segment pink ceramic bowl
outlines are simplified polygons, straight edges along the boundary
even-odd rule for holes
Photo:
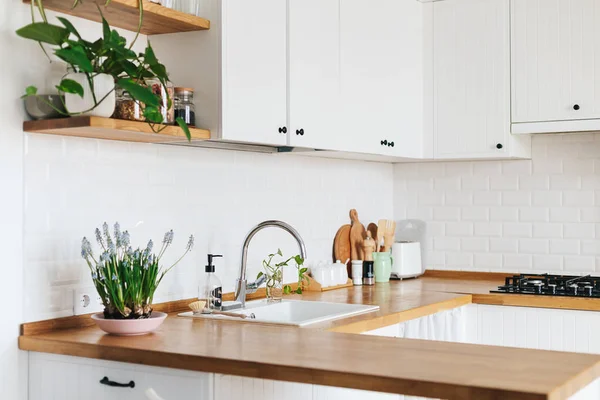
[[[167,313],[157,312],[152,312],[151,317],[147,319],[125,320],[104,319],[103,313],[93,314],[91,317],[100,329],[110,334],[122,336],[130,336],[147,334],[155,330],[163,323],[167,316]]]

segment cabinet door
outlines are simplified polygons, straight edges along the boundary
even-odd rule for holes
[[[597,0],[512,0],[512,122],[527,122],[560,121],[600,118],[600,80],[597,76],[597,66],[600,55],[600,10]]]
[[[434,3],[433,19],[434,27],[434,157],[441,158],[500,157],[507,154],[510,125],[509,22],[509,0],[448,0]]]
[[[339,0],[289,0],[289,134],[289,145],[294,146],[332,150],[345,150],[344,132],[340,128],[339,112],[340,98],[339,75]]]
[[[286,126],[287,112],[287,65],[287,6],[284,0],[223,0],[222,23],[223,28],[222,37],[223,86],[222,91],[222,138],[226,140],[276,145],[285,145],[288,137],[278,130]]]
[[[422,109],[423,103],[422,74],[422,39],[420,28],[422,21],[422,3],[392,0],[342,0],[340,4],[341,53],[340,58],[342,110],[343,114],[342,126],[348,150],[368,153],[403,156],[420,156],[422,152]],[[394,146],[388,146],[393,141]]]

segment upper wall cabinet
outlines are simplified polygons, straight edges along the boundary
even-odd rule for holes
[[[510,130],[510,0],[447,0],[433,3],[433,107],[434,159],[464,159],[530,157],[530,137],[512,136]]]
[[[600,78],[597,73],[598,59],[600,55],[600,7],[597,0],[512,0],[512,132],[519,133],[558,132],[593,130],[600,130]]]
[[[344,150],[347,143],[339,123],[342,118],[340,111],[340,42],[339,20],[340,4],[339,0],[289,0],[289,24],[288,28],[289,40],[289,142],[289,146],[335,150]]]
[[[423,43],[423,5],[415,1],[379,0],[341,0],[340,5],[340,63],[341,75],[340,80],[342,117],[338,125],[343,132],[349,151],[404,157],[422,158],[423,154]]]
[[[281,0],[208,0],[201,2],[201,13],[211,19],[211,30],[204,32],[163,35],[150,39],[153,47],[170,72],[172,81],[177,85],[190,86],[195,88],[196,118],[203,128],[210,128],[214,138],[226,141],[252,143],[275,146],[287,145],[287,3]]]

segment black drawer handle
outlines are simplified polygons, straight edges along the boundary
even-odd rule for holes
[[[578,104],[575,104],[573,107],[574,110],[577,111],[581,108],[580,107]]]
[[[135,386],[135,382],[133,381],[128,382],[130,383],[124,384],[120,383],[109,380],[109,378],[105,376],[101,381],[100,379],[100,384],[106,385],[112,387],[118,387],[127,388],[125,387],[134,388]]]
[[[279,133],[281,133],[286,134],[287,132],[287,128],[285,127],[280,127],[279,129]]]
[[[386,145],[387,147],[388,144],[387,139],[386,141],[385,139],[381,141],[381,145]]]
[[[299,129],[301,130],[296,130],[296,134],[299,135],[303,136],[304,134],[304,129]]]

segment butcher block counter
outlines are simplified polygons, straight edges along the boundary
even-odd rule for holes
[[[505,275],[430,273],[424,277],[413,280],[290,296],[309,301],[323,301],[380,305],[380,311],[302,328],[230,321],[177,317],[174,312],[154,334],[136,337],[118,337],[107,335],[87,322],[76,328],[79,317],[67,322],[23,324],[18,346],[24,350],[224,374],[439,398],[485,400],[490,399],[566,399],[600,377],[600,356],[596,355],[457,343],[358,335],[362,333],[471,303],[590,310],[600,310],[600,300],[516,295],[488,294],[502,282]],[[55,329],[62,326],[72,326],[68,329]]]

